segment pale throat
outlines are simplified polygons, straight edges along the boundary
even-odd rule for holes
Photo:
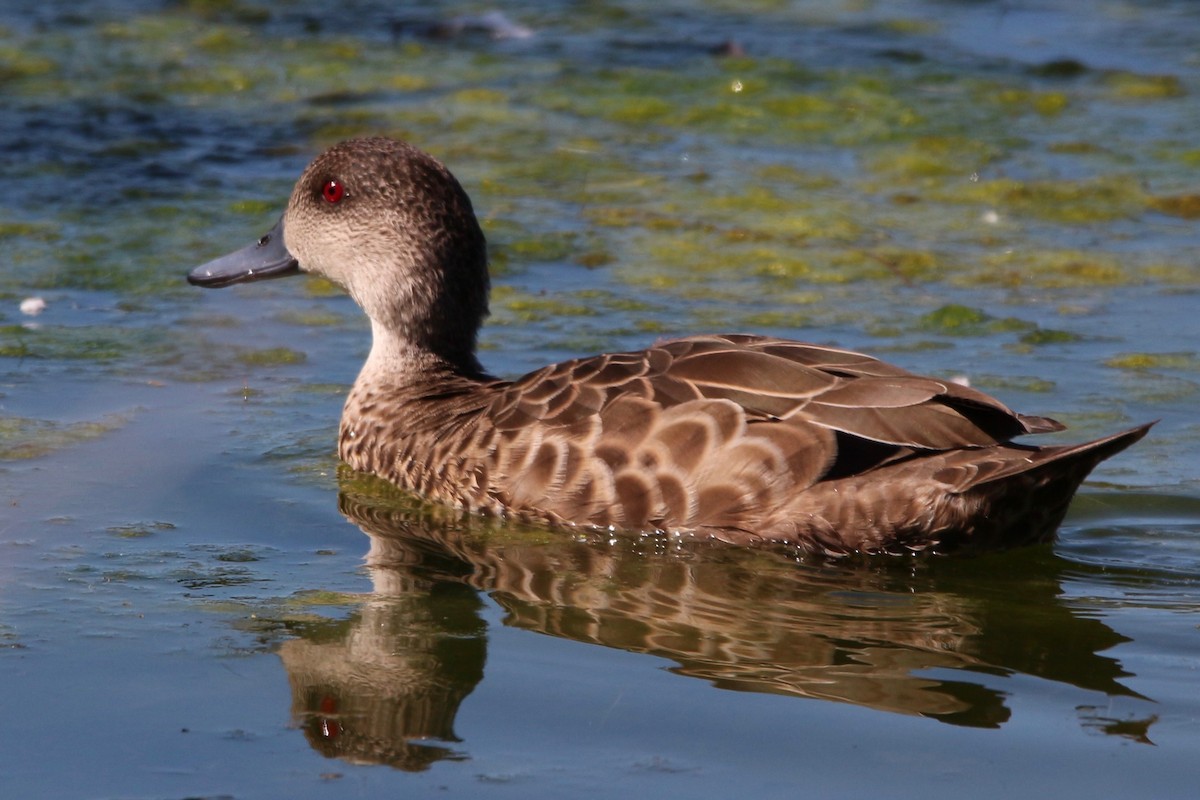
[[[408,385],[428,387],[439,379],[455,375],[458,371],[442,357],[421,346],[416,345],[386,325],[371,318],[372,342],[370,352],[354,385],[384,384],[399,387]]]

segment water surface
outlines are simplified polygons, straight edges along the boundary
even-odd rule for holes
[[[996,797],[1031,791],[1061,795],[1192,797],[1195,785],[1200,549],[1196,219],[1200,214],[1200,67],[1195,48],[1200,12],[1191,3],[847,2],[532,3],[477,22],[488,7],[466,4],[205,2],[201,0],[8,3],[0,13],[0,673],[7,724],[0,735],[0,794],[27,797],[667,796]],[[881,559],[831,563],[634,538],[563,534],[460,517],[340,469],[332,450],[341,401],[366,352],[369,331],[351,301],[308,278],[202,293],[181,280],[189,267],[252,240],[273,225],[297,173],[317,150],[349,135],[403,136],[447,161],[472,195],[490,242],[495,289],[481,357],[492,371],[512,376],[550,361],[697,331],[759,331],[867,350],[923,373],[964,377],[1019,409],[1061,418],[1071,441],[1159,418],[1151,436],[1092,475],[1055,545],[966,559]],[[32,296],[47,304],[36,317],[19,309]]]

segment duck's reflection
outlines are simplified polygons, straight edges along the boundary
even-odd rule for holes
[[[325,755],[360,763],[382,763],[410,771],[422,770],[437,760],[463,758],[455,749],[454,720],[460,704],[482,678],[486,651],[485,626],[479,615],[482,600],[468,585],[424,580],[399,565],[372,569],[376,590],[353,619],[310,628],[303,638],[285,642],[280,649],[292,689],[293,712],[313,747]]]
[[[293,710],[316,749],[330,756],[421,770],[437,759],[462,757],[452,725],[459,706],[483,676],[487,638],[478,591],[486,592],[509,613],[505,623],[533,631],[671,659],[678,674],[704,678],[723,688],[833,700],[974,727],[999,727],[1011,716],[1003,693],[971,675],[1023,673],[1113,695],[1134,695],[1117,680],[1127,673],[1100,652],[1126,640],[1096,619],[1076,615],[1060,601],[1059,563],[1049,553],[929,562],[872,561],[865,564],[801,564],[781,553],[625,540],[609,543],[462,518],[420,503],[372,479],[344,478],[340,509],[371,537],[367,561],[375,591],[356,617],[319,628],[280,649],[292,686]],[[995,572],[1020,569],[1022,592],[1013,594],[1013,579]]]

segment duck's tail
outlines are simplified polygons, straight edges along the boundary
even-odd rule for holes
[[[1001,469],[975,482],[965,494],[990,495],[988,521],[970,542],[973,547],[993,538],[984,532],[995,532],[1001,540],[985,544],[1009,547],[1022,544],[1050,541],[1061,523],[1078,488],[1097,465],[1142,439],[1156,421],[1099,439],[1075,445],[1048,446],[1030,450],[1027,459],[1010,462]]]
[[[1119,453],[1143,438],[1158,421],[1155,420],[1121,432],[1080,444],[1060,446],[1043,446],[1032,452],[1028,463],[1015,463],[980,480],[975,484],[980,486],[1021,473],[1031,474],[1049,470],[1064,476],[1079,473],[1076,488],[1099,463]]]
[[[1037,446],[1006,444],[913,457],[843,478],[819,482],[801,493],[776,517],[754,531],[738,529],[703,530],[704,535],[740,546],[771,541],[796,545],[812,553],[837,556],[853,553],[901,553],[905,552],[1003,549],[1052,540],[1078,487],[1096,465],[1144,437],[1154,422],[1086,443],[1062,446]]]

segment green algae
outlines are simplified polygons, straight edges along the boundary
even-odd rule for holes
[[[1049,153],[1074,155],[1103,153],[1108,152],[1106,148],[1099,143],[1086,141],[1074,140],[1068,141],[1059,141],[1048,144],[1046,149]]]
[[[1007,252],[988,256],[981,261],[979,270],[969,276],[959,276],[958,281],[975,284],[995,284],[1013,287],[1030,286],[1040,288],[1056,288],[1120,286],[1139,280],[1139,275],[1133,266],[1111,256],[1081,251],[1063,251],[1043,250],[1035,252]]]
[[[136,539],[147,538],[163,532],[172,531],[177,528],[173,523],[160,521],[133,523],[105,528],[107,532],[119,538],[128,539]]]
[[[571,257],[574,262],[589,269],[593,269],[612,264],[616,257],[609,251],[605,249],[599,248],[574,253]]]
[[[227,563],[251,563],[256,562],[262,559],[261,554],[257,553],[253,550],[246,548],[237,548],[227,550],[217,553],[214,557],[215,560]]]
[[[1111,357],[1105,361],[1106,366],[1124,370],[1140,371],[1144,370],[1163,369],[1193,371],[1200,369],[1200,356],[1193,352],[1152,353],[1141,352],[1121,354]]]
[[[923,118],[903,99],[893,78],[885,74],[817,76],[787,61],[768,59],[734,59],[722,64],[710,63],[682,76],[678,71],[633,67],[608,69],[597,75],[570,76],[556,90],[542,94],[537,100],[549,110],[591,117],[624,126],[684,128],[727,136],[754,135],[778,141],[819,141],[823,139],[848,144],[892,139],[894,130],[920,127]]]
[[[250,216],[257,218],[274,213],[278,213],[279,207],[276,203],[270,200],[250,198],[243,198],[234,202],[229,205],[229,210],[236,214]]]
[[[314,623],[329,623],[329,618],[323,614],[337,610],[349,611],[363,605],[371,596],[328,590],[310,589],[298,591],[288,596],[254,601],[231,599],[208,600],[202,605],[207,611],[237,618],[239,628],[270,636],[275,635],[294,635],[295,631],[305,630]]]
[[[282,602],[286,608],[299,609],[356,605],[364,599],[361,595],[325,590],[305,590],[291,595]]]
[[[571,258],[576,248],[577,235],[573,233],[546,232],[539,235],[532,235],[521,238],[495,242],[490,247],[490,255],[500,263],[516,262],[523,263],[562,261]]]
[[[996,145],[986,141],[959,135],[924,135],[902,143],[887,145],[870,151],[866,161],[868,168],[891,177],[910,180],[922,178],[969,175],[983,169],[1004,152]]]
[[[286,308],[274,314],[272,318],[284,324],[305,327],[332,327],[340,325],[346,321],[345,317],[321,308],[302,309],[298,308]]]
[[[135,377],[141,381],[168,378],[187,381],[204,381],[222,378],[242,371],[246,365],[277,366],[301,363],[306,359],[303,353],[285,348],[269,348],[255,349],[242,346],[215,346],[201,339],[180,337],[161,327],[142,327],[134,324],[78,326],[35,325],[27,328],[27,324],[0,326],[0,358],[31,359],[47,362],[75,362],[101,365],[118,374]],[[203,328],[212,327],[212,319],[207,319],[199,324]]]
[[[1103,75],[1102,82],[1114,97],[1125,100],[1148,101],[1179,98],[1186,94],[1182,81],[1175,75],[1148,75],[1122,71],[1112,71]]]
[[[247,384],[243,384],[239,389],[232,389],[225,392],[226,396],[237,397],[246,403],[263,398],[267,394],[265,391],[252,387]]]
[[[883,32],[907,35],[933,35],[941,29],[941,24],[936,21],[926,19],[906,18],[895,18],[882,21],[876,24]]]
[[[582,289],[572,293],[572,297],[594,309],[606,312],[625,312],[646,313],[653,312],[656,308],[655,304],[608,290],[602,289]]]
[[[1145,265],[1142,270],[1147,279],[1168,287],[1194,287],[1200,284],[1200,271],[1194,263],[1151,263]]]
[[[306,353],[285,347],[271,347],[258,349],[248,349],[238,352],[235,357],[238,362],[248,366],[276,366],[300,364],[306,361]]]
[[[172,0],[172,4],[180,10],[210,21],[223,20],[231,20],[250,25],[260,25],[272,19],[270,11],[262,6],[237,0]]]
[[[48,420],[6,416],[0,416],[0,460],[26,460],[40,458],[75,445],[101,438],[125,426],[132,417],[126,414],[107,415],[97,420],[67,423]]]
[[[714,229],[724,228],[725,235],[734,240],[779,238],[793,242],[819,240],[838,242],[855,242],[865,233],[852,214],[846,213],[842,204],[837,202],[814,204],[812,199],[758,184],[734,194],[715,194],[694,199],[689,210],[694,210]]]
[[[658,231],[677,230],[686,226],[686,222],[680,218],[666,215],[658,211],[644,209],[631,206],[626,207],[604,206],[591,206],[583,212],[587,221],[594,226],[618,228],[637,227]]]
[[[341,287],[325,278],[316,276],[310,276],[303,284],[305,293],[312,297],[331,297],[344,295],[345,291]]]
[[[60,65],[50,58],[29,52],[24,48],[11,45],[0,45],[0,84],[13,84],[26,79],[42,77],[55,74],[60,70]]]
[[[1080,341],[1084,338],[1075,332],[1053,329],[1037,328],[1037,329],[1025,332],[1018,339],[1021,344],[1034,346],[1070,343]]]
[[[946,304],[917,318],[915,326],[918,331],[953,336],[983,336],[1015,332],[1021,334],[1018,340],[1021,344],[1030,345],[1060,344],[1077,341],[1082,338],[1072,332],[1040,328],[1034,323],[1012,317],[996,317],[979,309],[959,304]]]
[[[158,343],[154,334],[143,330],[129,329],[112,326],[96,326],[73,328],[54,326],[28,327],[24,325],[0,325],[0,357],[24,359],[29,358],[51,360],[75,360],[101,362],[115,362],[123,359],[133,350],[143,351],[154,348]]]
[[[855,265],[860,274],[883,278],[885,273],[898,278],[908,284],[918,283],[937,279],[943,276],[953,262],[941,254],[927,250],[912,250],[893,247],[881,247],[864,250],[851,250],[844,254],[840,263],[846,266]],[[880,266],[884,272],[879,271]]]
[[[1019,88],[1004,88],[995,93],[994,100],[999,103],[1006,106],[1015,111],[1031,111],[1042,116],[1055,116],[1066,110],[1070,105],[1070,100],[1067,94],[1061,91],[1042,91]]]
[[[45,222],[24,222],[4,220],[0,222],[0,240],[13,239],[36,239],[43,242],[56,242],[62,239],[59,226]]]
[[[954,304],[945,306],[922,315],[917,324],[923,330],[962,335],[976,335],[987,332],[993,318],[981,310],[961,305]]]
[[[936,189],[931,195],[942,202],[986,204],[1008,214],[1067,224],[1089,224],[1137,216],[1146,206],[1146,198],[1140,182],[1133,176],[1112,175],[1090,180],[1021,180],[1002,178],[955,183]]]
[[[494,322],[500,325],[543,321],[549,319],[597,315],[598,311],[589,303],[572,302],[564,297],[530,294],[513,290],[501,292],[497,302],[493,301]]]
[[[1063,79],[1077,78],[1088,73],[1090,68],[1078,60],[1067,58],[1062,58],[1048,61],[1029,68],[1028,73],[1041,77]]]
[[[1149,197],[1148,204],[1151,208],[1162,213],[1186,219],[1195,219],[1200,218],[1200,194],[1186,194],[1185,195],[1163,196]]]

